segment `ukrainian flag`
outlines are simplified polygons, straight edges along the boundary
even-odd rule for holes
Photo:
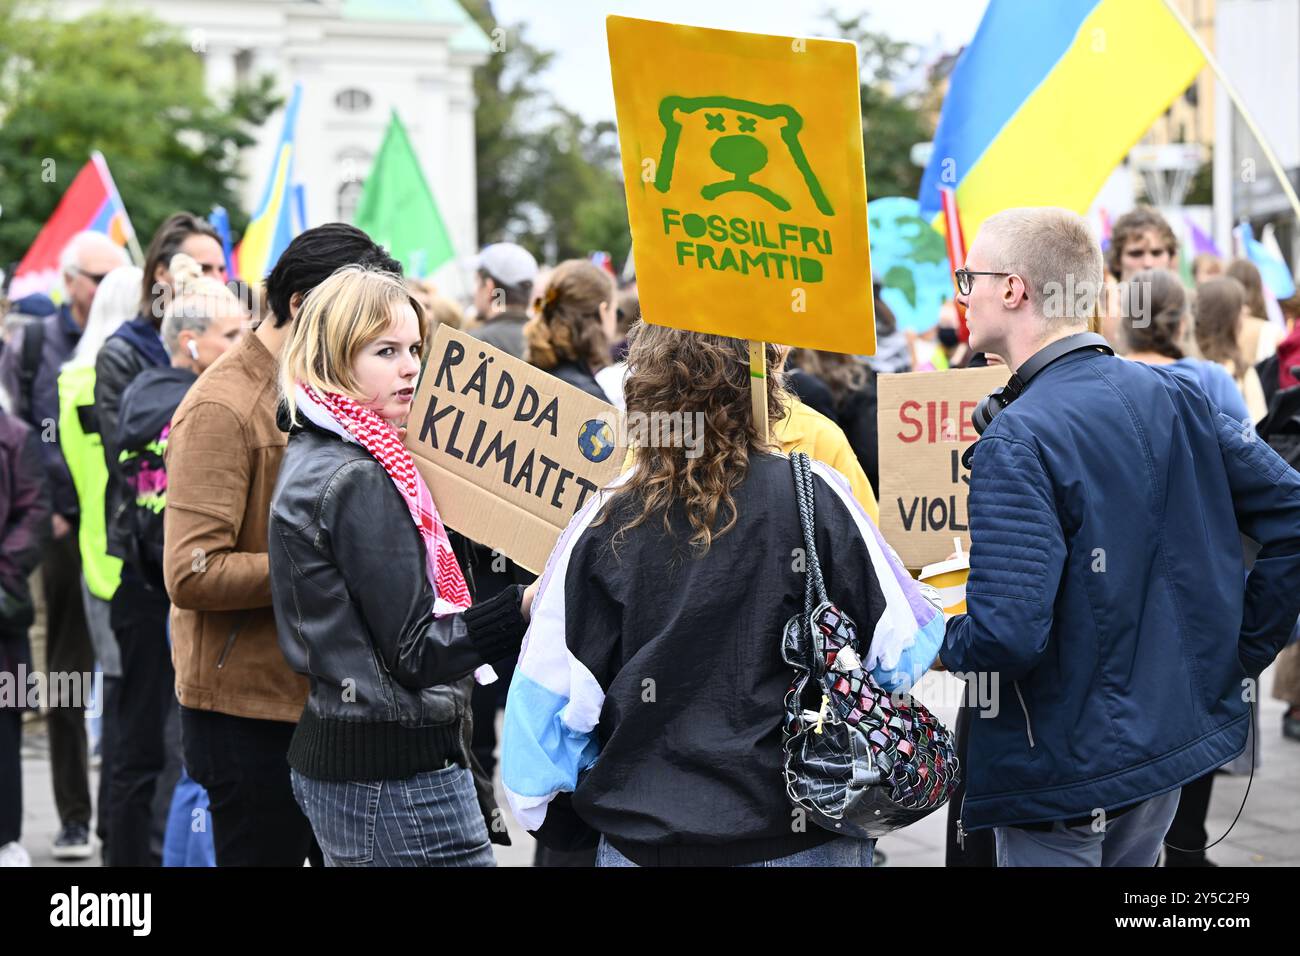
[[[1084,213],[1111,172],[1176,97],[1189,86],[1205,61],[1198,47],[1162,0],[991,0],[975,36],[954,67],[918,200],[923,218],[935,218],[941,211],[940,186],[955,187],[965,235],[973,238],[983,220],[1004,208],[1023,206],[1060,206]]]
[[[301,96],[301,84],[295,84],[285,115],[281,137],[277,147],[271,171],[259,208],[247,226],[237,252],[240,279],[251,286],[260,285],[294,236],[290,182],[292,177],[296,120]]]

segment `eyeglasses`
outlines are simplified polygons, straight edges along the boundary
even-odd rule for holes
[[[78,267],[74,267],[75,271],[80,275],[88,279],[97,286],[107,275],[109,273],[103,273],[97,274],[88,272]]]
[[[973,288],[973,281],[975,276],[982,275],[1004,277],[1012,275],[1012,273],[1002,272],[972,271],[963,268],[956,270],[954,274],[957,282],[958,291],[962,294],[969,295]]]

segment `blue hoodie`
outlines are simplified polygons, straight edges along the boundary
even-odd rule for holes
[[[146,366],[166,366],[170,364],[170,358],[155,325],[142,315],[137,317],[121,325],[111,337],[124,339],[145,358]]]
[[[949,621],[941,658],[950,671],[990,674],[997,683],[997,711],[972,720],[962,821],[966,829],[1087,817],[1097,809],[1115,810],[1180,787],[1238,755],[1245,747],[1253,682],[1285,643],[1300,609],[1300,475],[1241,423],[1218,411],[1193,377],[1095,353],[1076,353],[1051,364],[992,423],[975,447],[970,485],[971,570],[967,590],[967,613]],[[1239,530],[1263,546],[1246,579]]]

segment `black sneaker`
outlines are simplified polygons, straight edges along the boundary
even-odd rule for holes
[[[1300,741],[1300,706],[1293,706],[1283,715],[1283,737],[1295,740]]]
[[[52,845],[52,855],[55,860],[85,860],[90,858],[93,854],[89,829],[86,824],[73,823],[63,826]]]

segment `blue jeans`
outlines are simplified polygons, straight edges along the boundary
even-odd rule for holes
[[[994,829],[998,867],[1032,866],[1037,867],[1152,867],[1156,865],[1162,843],[1176,812],[1181,791],[1177,789],[1143,802],[1097,831],[1091,824],[1070,828],[1058,821],[1051,831],[1036,831],[1013,827],[998,827]]]
[[[173,793],[164,836],[162,866],[167,867],[216,867],[214,840],[211,823],[212,819],[207,791],[190,777],[183,766]]]
[[[844,837],[837,837],[825,843],[781,858],[740,865],[746,867],[871,867],[875,840],[861,840]],[[598,846],[596,863],[597,867],[637,867],[635,863],[618,851],[601,836]]]
[[[478,802],[471,772],[455,764],[442,770],[421,773],[402,780],[362,781],[319,781],[291,771],[293,794],[310,822],[322,850],[326,866],[381,866],[404,867],[464,866],[495,867],[495,860]]]

